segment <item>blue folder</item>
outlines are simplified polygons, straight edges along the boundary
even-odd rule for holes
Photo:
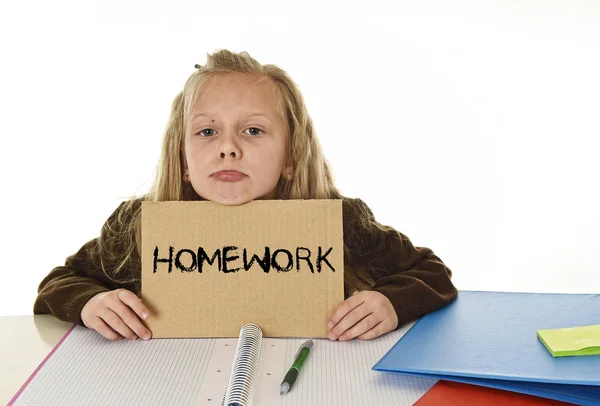
[[[600,324],[600,295],[588,294],[564,294],[460,291],[457,300],[444,308],[424,316],[374,365],[373,370],[424,376],[491,387],[585,405],[600,405],[600,355],[554,358],[537,338],[537,330]]]

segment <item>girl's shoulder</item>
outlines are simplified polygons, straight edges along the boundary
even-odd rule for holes
[[[143,201],[147,201],[148,199],[145,195],[140,197],[133,197],[127,200],[122,201],[119,205],[115,210],[113,214],[121,214],[133,212],[140,210]]]
[[[104,227],[109,229],[120,228],[135,220],[140,214],[142,202],[148,199],[144,197],[135,197],[121,202],[105,222]]]
[[[342,208],[344,217],[359,219],[370,220],[374,220],[374,215],[372,211],[366,203],[362,199],[358,198],[347,197],[343,196],[342,199]]]

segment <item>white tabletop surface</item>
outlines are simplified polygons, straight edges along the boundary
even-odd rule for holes
[[[73,324],[60,321],[49,315],[31,315],[29,316],[0,316],[0,405],[6,405],[12,398],[53,348]]]

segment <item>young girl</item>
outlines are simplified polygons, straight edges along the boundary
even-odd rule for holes
[[[256,199],[342,199],[345,273],[345,301],[329,316],[330,340],[372,339],[450,303],[458,294],[451,281],[451,272],[430,249],[413,246],[407,237],[390,227],[379,224],[363,200],[343,197],[333,183],[329,166],[324,158],[311,121],[298,88],[284,71],[273,65],[261,65],[248,54],[222,50],[208,56],[207,66],[198,66],[174,101],[163,141],[161,157],[153,186],[148,194],[122,203],[104,224],[99,237],[87,243],[75,254],[67,258],[65,265],[54,268],[40,283],[33,313],[49,313],[60,319],[93,329],[108,339],[150,339],[151,333],[141,321],[152,316],[140,299],[141,257],[140,217],[141,201],[211,200],[226,205],[238,205]]]

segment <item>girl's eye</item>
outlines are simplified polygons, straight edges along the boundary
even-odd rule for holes
[[[249,131],[249,135],[256,136],[260,135],[262,132],[263,131],[258,128],[254,127],[251,127],[246,130]]]
[[[214,135],[214,130],[212,129],[204,129],[199,132],[199,136],[200,135],[207,137],[211,137],[210,136]]]

